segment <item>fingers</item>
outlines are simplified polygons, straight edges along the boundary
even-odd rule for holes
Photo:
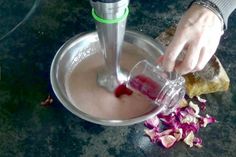
[[[222,24],[219,20],[217,16],[216,16],[210,11],[204,8],[196,6],[192,6],[184,15],[181,19],[177,27],[176,32],[172,41],[166,49],[165,53],[162,60],[163,66],[165,70],[170,72],[174,70],[181,74],[185,74],[190,72],[202,70],[207,63],[215,52],[218,46],[222,32]],[[180,60],[179,57],[181,53],[186,47],[183,60]]]
[[[211,55],[208,55],[211,53],[207,53],[210,51],[207,51],[205,47],[203,49],[202,47],[200,54],[198,62],[196,66],[193,71],[193,72],[200,71],[204,68],[210,59],[211,57]]]
[[[186,42],[180,38],[180,40],[173,40],[169,47],[166,49],[166,53],[159,60],[159,62],[162,61],[163,66],[167,71],[171,71],[175,70],[178,73],[183,75],[188,73],[202,70],[215,52],[218,46],[220,40],[220,36],[215,38],[213,39],[215,40],[206,40],[206,37],[202,35],[203,36],[195,36],[194,40],[190,40]],[[184,56],[182,60],[178,60],[180,55],[181,51],[183,52],[184,50]]]
[[[203,45],[199,39],[198,41],[194,41],[191,43],[187,43],[183,46],[184,48],[187,44],[186,50],[183,57],[182,61],[177,60],[177,58],[180,53],[176,51],[175,52],[171,52],[166,55],[160,57],[157,62],[166,65],[165,63],[172,69],[168,69],[166,70],[173,71],[173,69],[178,73],[183,75],[188,73],[191,72],[199,71],[203,69],[210,59],[215,52],[218,44],[206,42],[208,43],[207,46]],[[178,54],[176,58],[175,54]],[[171,54],[173,53],[174,55]]]
[[[197,71],[201,71],[204,68],[211,58],[216,51],[217,47],[219,43],[220,42],[216,42],[214,43],[208,44],[208,46],[207,47],[203,47],[201,50],[197,65],[196,66],[194,70],[193,71],[193,72]]]
[[[194,42],[190,43],[184,56],[184,58],[180,64],[175,66],[175,71],[181,74],[186,74],[193,71],[197,65],[198,63],[199,58],[202,45],[200,41],[192,41]]]
[[[186,41],[184,37],[182,36],[175,35],[172,41],[168,47],[166,49],[163,59],[163,66],[165,70],[170,72],[173,71],[174,68],[176,63],[176,60],[179,54],[180,54],[186,43]],[[177,39],[178,38],[180,39]]]

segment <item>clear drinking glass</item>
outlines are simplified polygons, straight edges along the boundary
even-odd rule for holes
[[[127,87],[133,90],[142,94],[149,99],[154,103],[159,106],[161,107],[161,112],[165,113],[169,113],[175,110],[175,109],[178,105],[178,102],[184,97],[185,93],[185,82],[184,78],[180,75],[174,72],[167,72],[163,70],[160,66],[155,66],[146,60],[141,60],[134,66],[130,72],[127,83]]]

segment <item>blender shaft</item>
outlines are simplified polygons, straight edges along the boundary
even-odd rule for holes
[[[104,87],[109,91],[113,92],[116,87],[127,80],[127,76],[121,71],[119,63],[125,31],[128,12],[128,6],[129,0],[90,0],[93,7],[93,15],[96,21],[96,25],[99,39],[102,53],[104,57],[105,63],[105,67],[98,75],[97,80],[98,84]]]

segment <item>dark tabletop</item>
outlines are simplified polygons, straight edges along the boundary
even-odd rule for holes
[[[157,157],[161,156],[168,157],[235,157],[236,147],[236,60],[236,32],[234,28],[236,27],[236,12],[232,15],[229,21],[229,27],[222,39],[217,54],[228,74],[231,80],[230,89],[226,92],[211,94],[206,96],[208,101],[207,108],[207,113],[216,117],[219,122],[208,126],[200,130],[199,136],[203,137],[203,148],[190,148],[183,143],[179,143],[170,149],[164,149],[160,146],[156,144],[152,144],[144,134],[144,127],[142,123],[131,126],[123,127],[106,127],[93,124],[85,121],[77,117],[64,108],[56,98],[51,88],[49,77],[49,71],[51,62],[55,54],[61,45],[70,38],[79,33],[95,30],[94,20],[91,17],[91,8],[88,0],[35,0],[0,0],[0,157],[23,157],[40,156],[44,157],[51,156],[59,156],[104,157]],[[131,0],[130,5],[130,14],[128,19],[127,28],[133,30],[140,31],[150,36],[155,37],[161,32],[177,22],[186,9],[191,0],[172,1],[170,0]],[[46,107],[40,104],[49,94],[55,100],[50,106]],[[31,9],[30,15],[25,18],[22,23],[16,26],[20,22],[30,10]],[[17,27],[10,33],[4,37],[2,37],[15,26]]]

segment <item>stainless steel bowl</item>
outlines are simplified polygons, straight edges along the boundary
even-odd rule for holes
[[[118,126],[129,125],[137,123],[144,121],[149,118],[150,118],[160,112],[160,109],[157,107],[152,111],[134,118],[124,120],[114,119],[116,120],[110,119],[111,120],[97,118],[82,111],[77,108],[72,104],[67,96],[65,86],[65,80],[66,74],[74,65],[83,60],[89,56],[96,53],[100,53],[100,49],[98,36],[96,32],[85,34],[80,34],[72,38],[68,41],[59,49],[54,58],[51,65],[50,77],[52,86],[55,93],[57,97],[64,106],[70,111],[77,116],[83,119],[93,123],[110,126]],[[151,38],[136,32],[130,31],[126,31],[124,44],[124,48],[127,44],[135,46],[139,51],[134,52],[141,54],[143,58],[149,60],[150,62],[154,62],[155,58],[162,54],[163,54],[163,49],[161,45]]]

